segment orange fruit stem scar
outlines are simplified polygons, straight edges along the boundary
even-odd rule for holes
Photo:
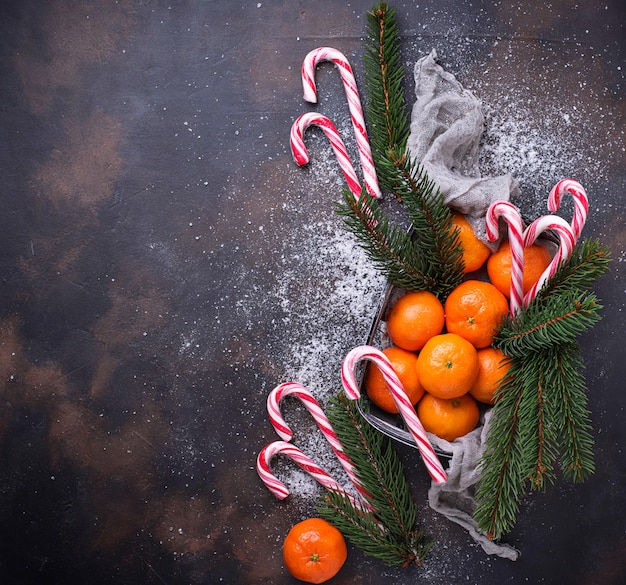
[[[419,354],[417,362],[417,368],[420,382],[425,391],[433,396],[444,399],[450,399],[457,398],[468,392],[478,373],[478,362],[477,351],[471,343],[455,333],[445,333],[433,337],[428,340]]]
[[[337,574],[347,559],[347,548],[345,540],[341,532],[329,522],[319,518],[309,518],[294,525],[286,536],[283,545],[283,559],[288,570],[292,576],[304,582],[317,584],[326,582]]]
[[[458,334],[478,348],[488,347],[492,342],[498,326],[504,317],[508,314],[509,308],[507,299],[492,283],[476,280],[467,280],[455,288],[446,299],[445,306],[445,320],[447,332]]]

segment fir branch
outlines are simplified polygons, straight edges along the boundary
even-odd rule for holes
[[[520,413],[522,398],[526,389],[525,382],[532,385],[532,381],[526,378],[522,373],[524,368],[520,361],[513,361],[507,375],[501,383],[498,392],[498,399],[493,407],[490,423],[490,427],[480,465],[481,474],[476,493],[476,505],[474,516],[479,530],[483,532],[491,539],[497,540],[514,525],[520,505],[524,484],[524,474],[522,449],[523,444],[520,438]]]
[[[524,400],[530,407],[525,411],[520,411],[520,439],[522,447],[523,466],[522,479],[529,478],[531,489],[544,489],[546,485],[546,480],[553,482],[555,477],[555,463],[558,457],[557,435],[554,423],[554,404],[553,391],[550,381],[551,370],[554,366],[552,352],[548,351],[537,355],[528,355],[521,364],[524,380]]]
[[[368,513],[360,515],[356,513],[345,493],[328,491],[318,505],[318,511],[320,515],[337,527],[355,547],[359,548],[363,553],[383,561],[386,565],[407,567],[414,563],[421,564],[429,547],[424,542],[422,532],[416,531],[408,543],[398,541],[392,533],[383,529],[376,521],[375,515]]]
[[[401,62],[399,37],[395,20],[395,9],[388,7],[387,3],[381,2],[373,7],[367,15],[368,23],[368,38],[364,58],[367,115],[372,129],[371,136],[372,151],[381,184],[390,191],[394,192],[397,185],[397,177],[394,153],[405,151],[410,129],[403,90],[404,80],[404,69]]]
[[[413,228],[414,236],[437,269],[438,278],[437,287],[438,296],[445,299],[452,290],[461,283],[464,278],[463,250],[459,238],[457,230],[452,228],[453,224],[452,210],[445,204],[443,196],[418,163],[412,162],[409,157],[405,157],[399,169],[406,177],[411,189],[404,193],[404,199]]]
[[[591,475],[594,471],[592,427],[587,406],[586,384],[582,373],[583,365],[580,353],[580,349],[577,344],[564,344],[558,347],[550,373],[552,378],[549,380],[555,412],[553,419],[555,423],[555,431],[562,451],[561,464],[563,472],[566,478],[576,482],[581,482]]]
[[[463,279],[462,249],[459,242],[457,231],[452,228],[452,214],[439,195],[430,191],[418,196],[413,193],[406,198],[407,211],[412,223],[410,233],[392,223],[380,207],[377,201],[364,192],[358,200],[349,190],[343,189],[344,201],[336,206],[337,211],[344,219],[346,228],[357,237],[359,244],[376,266],[392,284],[410,291],[429,290],[443,301],[447,296]],[[424,177],[415,179],[423,183]]]
[[[331,402],[329,417],[347,455],[357,468],[360,481],[368,495],[367,500],[376,511],[377,517],[392,530],[407,538],[415,521],[416,512],[408,487],[404,479],[401,463],[388,441],[383,440],[383,436],[364,420],[359,413],[354,402],[350,400],[342,393]]]
[[[344,202],[337,204],[337,211],[344,219],[346,228],[357,237],[359,244],[376,266],[387,278],[391,283],[409,290],[436,290],[438,286],[437,266],[430,259],[422,247],[412,239],[411,235],[401,228],[391,223],[376,201],[364,192],[358,201],[349,190],[344,189]]]
[[[353,544],[367,554],[383,560],[387,564],[407,566],[413,562],[420,564],[429,547],[424,538],[422,531],[414,529],[416,509],[403,473],[401,463],[389,441],[369,425],[360,415],[354,402],[348,399],[343,393],[331,400],[327,410],[329,419],[348,456],[355,466],[360,483],[368,495],[367,500],[374,512],[355,506],[349,497],[339,492],[330,492],[324,495],[318,506],[319,513],[339,528]]]
[[[381,184],[405,203],[412,230],[410,235],[391,223],[381,211],[376,201],[363,193],[359,200],[344,189],[344,202],[338,205],[338,212],[344,217],[348,230],[354,234],[370,258],[392,284],[410,290],[430,290],[442,300],[463,280],[462,250],[456,230],[452,230],[452,213],[439,191],[420,165],[412,160],[407,151],[407,143],[410,127],[404,101],[403,86],[404,74],[399,52],[399,40],[394,11],[381,1],[368,14],[368,43],[365,54],[366,85],[368,100],[366,104],[373,154]]]
[[[544,489],[547,481],[554,482],[556,462],[560,461],[565,477],[581,482],[593,472],[593,446],[582,367],[576,337],[579,332],[597,320],[597,303],[593,294],[581,299],[572,293],[551,296],[543,306],[538,303],[507,322],[509,330],[503,327],[495,344],[509,356],[511,366],[499,389],[493,409],[484,453],[481,459],[481,477],[476,494],[477,506],[474,514],[478,525],[490,538],[497,539],[513,527],[527,483],[531,489]],[[566,316],[553,310],[565,302],[579,309],[580,313]],[[576,320],[576,326],[560,327],[561,321]],[[591,317],[585,313],[590,306]]]
[[[576,245],[570,257],[562,263],[559,269],[552,278],[547,281],[539,291],[536,298],[540,301],[554,294],[561,294],[566,291],[575,289],[583,291],[590,289],[598,278],[608,271],[611,258],[608,248],[600,244],[598,240],[587,239]]]
[[[566,290],[546,298],[544,302],[532,302],[527,309],[515,316],[509,316],[502,323],[493,344],[508,356],[521,358],[526,355],[540,352],[556,345],[574,342],[578,336],[600,320],[599,311],[602,308],[594,294],[581,295],[579,291]]]
[[[481,476],[476,493],[477,506],[474,513],[479,529],[492,539],[498,539],[512,528],[515,523],[521,500],[528,486],[534,489],[544,489],[547,481],[553,482],[556,476],[555,469],[559,454],[559,428],[554,424],[556,403],[552,385],[552,375],[555,365],[554,361],[555,347],[550,351],[538,355],[525,355],[512,360],[512,364],[498,391],[498,397],[493,408],[484,452],[480,462]]]

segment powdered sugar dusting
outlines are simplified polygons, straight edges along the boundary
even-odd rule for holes
[[[322,406],[326,407],[329,398],[341,390],[340,364],[349,350],[364,343],[382,296],[385,280],[375,268],[355,239],[343,226],[343,220],[335,211],[335,203],[340,200],[345,181],[330,147],[321,133],[313,130],[307,133],[306,141],[312,161],[306,168],[298,168],[292,160],[281,172],[281,182],[290,186],[282,192],[282,201],[273,213],[279,214],[284,222],[293,221],[299,226],[297,230],[281,230],[277,239],[271,241],[275,263],[275,287],[247,308],[251,314],[267,311],[271,307],[280,309],[281,317],[273,321],[273,330],[268,337],[268,354],[271,358],[270,378],[277,384],[289,381],[298,382],[309,389]],[[283,415],[294,432],[293,442],[347,489],[351,489],[345,472],[308,413],[296,399],[286,398],[282,406]],[[287,486],[294,498],[306,500],[317,497],[323,489],[308,475],[291,463],[276,462],[275,470],[277,475]],[[346,142],[350,141],[349,117],[334,117]],[[263,388],[262,392],[266,395],[271,388]]]
[[[511,174],[520,183],[520,198],[515,202],[530,219],[547,213],[546,200],[550,190],[561,178],[572,177],[585,185],[606,184],[624,161],[626,137],[623,121],[616,113],[613,93],[610,87],[594,86],[588,83],[585,74],[594,58],[593,48],[581,43],[566,43],[545,47],[547,55],[529,60],[525,39],[495,38],[483,41],[484,58],[470,61],[468,56],[476,53],[469,47],[479,41],[464,38],[454,48],[448,45],[439,52],[445,66],[471,91],[481,100],[485,117],[485,126],[480,153],[481,172],[485,175]],[[607,200],[606,194],[589,192],[591,202]],[[599,134],[604,137],[600,144],[593,138]],[[565,208],[563,212],[568,219],[571,209]],[[589,144],[597,145],[592,151]]]
[[[268,353],[274,357],[272,372],[278,382],[294,380],[308,387],[323,405],[340,389],[340,364],[349,349],[364,342],[384,291],[384,281],[333,211],[333,202],[339,199],[344,181],[335,158],[321,133],[308,132],[306,142],[311,154],[311,165],[300,170],[292,161],[284,171],[288,188],[283,194],[282,213],[293,216],[299,230],[286,230],[275,254],[279,265],[276,275],[276,288],[263,302],[281,307],[282,318],[277,321]],[[611,173],[611,154],[624,152],[624,128],[610,114],[610,95],[604,90],[587,87],[579,78],[587,48],[572,46],[570,58],[578,64],[573,69],[556,60],[544,68],[541,79],[533,81],[533,96],[524,80],[532,69],[517,56],[514,40],[484,39],[484,60],[470,63],[468,55],[475,55],[474,39],[462,39],[452,47],[448,42],[437,50],[443,65],[482,101],[486,128],[481,144],[481,170],[483,175],[512,174],[520,183],[521,197],[517,203],[526,217],[532,218],[545,214],[548,191],[560,179],[570,176],[584,184],[592,178],[595,184],[607,183]],[[296,431],[294,442],[344,485],[348,485],[343,469],[302,406],[289,399],[284,405],[285,417]],[[286,483],[296,501],[312,502],[322,489],[304,472],[287,462],[276,465],[276,474]],[[456,568],[449,573],[438,563],[449,556],[446,543],[432,549],[424,567],[424,576],[439,582],[459,575]],[[320,112],[331,117],[351,150],[351,129],[347,112],[320,108]],[[427,531],[447,534],[448,527],[424,505],[419,515]],[[407,77],[411,75],[414,62],[432,48],[421,40],[408,50],[416,59],[407,63]],[[599,131],[607,136],[601,152],[589,152],[590,135]],[[563,91],[550,91],[553,79],[558,79]],[[571,202],[565,201],[562,214],[569,218]],[[449,540],[466,537],[455,533]],[[488,557],[480,563],[490,564]]]

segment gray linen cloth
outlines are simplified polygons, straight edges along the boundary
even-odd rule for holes
[[[488,430],[488,425],[491,411],[487,409],[482,423],[472,432],[451,442],[446,441],[429,433],[430,440],[433,446],[453,455],[447,468],[448,481],[440,486],[432,482],[428,494],[429,506],[468,531],[473,540],[479,544],[487,554],[515,560],[519,557],[519,551],[507,544],[492,541],[479,531],[473,517],[473,513],[475,506],[474,496],[475,488],[480,476],[479,464]]]
[[[519,193],[518,182],[509,175],[493,177],[482,177],[479,168],[479,143],[484,130],[484,117],[480,101],[460,84],[454,76],[442,68],[436,61],[436,51],[432,50],[430,54],[422,58],[416,63],[414,72],[416,100],[412,110],[410,135],[408,141],[408,148],[412,157],[422,164],[429,177],[439,188],[447,204],[466,215],[477,236],[487,243],[484,220],[489,205],[496,200],[507,201]]]

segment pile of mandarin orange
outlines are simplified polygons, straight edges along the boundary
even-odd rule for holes
[[[429,291],[409,292],[398,299],[389,311],[386,321],[387,332],[393,345],[383,350],[404,386],[409,399],[416,405],[417,414],[426,430],[447,441],[451,441],[470,432],[478,425],[480,414],[478,403],[493,404],[496,389],[508,370],[508,363],[502,352],[491,346],[500,321],[507,315],[511,275],[511,253],[506,239],[494,253],[474,234],[470,225],[462,215],[455,213],[453,223],[458,230],[467,275],[486,265],[488,281],[468,278],[453,290],[443,303]],[[363,384],[370,400],[384,411],[394,413],[398,411],[385,380],[376,365],[370,364]],[[531,288],[551,260],[549,252],[540,245],[536,244],[524,251],[524,293]]]

